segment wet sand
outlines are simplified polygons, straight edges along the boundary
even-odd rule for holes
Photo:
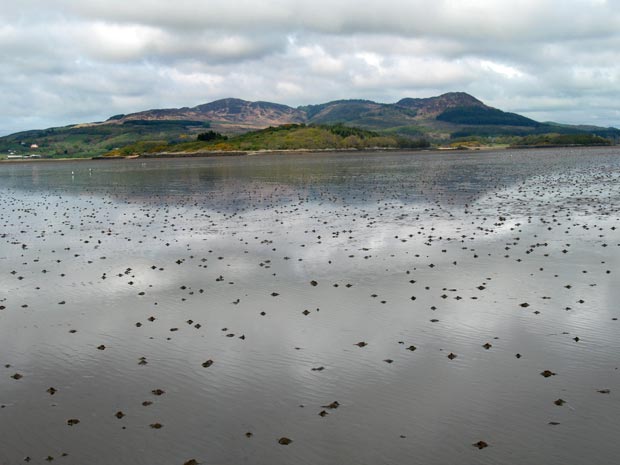
[[[432,464],[615,463],[620,431],[620,286],[620,156],[614,148],[430,154],[326,154],[169,160],[140,160],[2,165],[0,178],[0,464],[35,463],[104,464],[240,464]]]

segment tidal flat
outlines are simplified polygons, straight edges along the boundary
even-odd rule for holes
[[[224,158],[15,164],[0,166],[0,465],[24,463],[181,465],[186,464],[344,465],[476,463],[494,465],[616,463],[620,447],[620,152],[614,148],[442,153],[309,154]]]

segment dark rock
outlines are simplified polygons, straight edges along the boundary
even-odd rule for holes
[[[340,405],[338,401],[335,401],[331,403],[330,404],[321,406],[323,408],[333,409],[337,409]]]

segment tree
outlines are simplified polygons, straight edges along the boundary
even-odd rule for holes
[[[223,135],[212,130],[209,131],[205,132],[204,132],[197,135],[197,140],[200,141],[214,141],[227,140],[227,137]]]

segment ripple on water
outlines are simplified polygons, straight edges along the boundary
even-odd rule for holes
[[[69,164],[13,165],[0,174],[0,265],[0,306],[0,424],[12,426],[0,434],[0,462],[14,463],[28,456],[39,461],[50,455],[67,463],[185,463],[191,456],[201,463],[329,464],[334,462],[363,464],[417,462],[428,464],[461,462],[492,463],[611,463],[618,432],[617,356],[619,349],[616,272],[619,262],[618,209],[620,160],[613,149],[559,152],[543,151],[454,154],[341,154],[113,163]],[[481,451],[471,445],[481,440],[490,445]],[[277,442],[282,436],[293,440],[286,448]],[[539,374],[546,369],[557,374],[546,378]]]

